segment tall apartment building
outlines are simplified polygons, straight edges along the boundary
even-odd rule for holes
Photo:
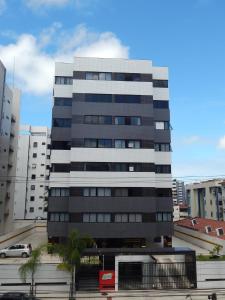
[[[225,220],[225,192],[224,181],[221,179],[216,179],[190,184],[186,185],[186,196],[187,202],[189,206],[189,212],[190,216],[195,217],[205,218],[217,220]]]
[[[172,191],[173,203],[176,204],[184,204],[185,202],[185,186],[183,181],[180,181],[176,179],[173,179],[172,186]]]
[[[10,89],[6,83],[6,70],[4,66],[0,60],[0,234],[2,234],[10,231],[12,227],[14,194],[15,183],[16,163],[17,148],[18,136],[19,116],[20,104],[20,91],[14,88]]]
[[[47,209],[48,187],[49,176],[50,156],[50,152],[49,148],[50,142],[50,131],[47,127],[23,125],[20,128],[18,144],[17,165],[16,177],[18,178],[15,186],[14,207],[14,219],[18,220],[29,219],[35,219],[39,218],[43,219],[47,219]]]
[[[94,238],[98,247],[137,247],[154,245],[155,242],[162,246],[169,240],[173,232],[172,221],[172,192],[170,139],[170,124],[168,78],[168,69],[164,67],[156,67],[152,65],[152,61],[141,60],[108,59],[92,58],[75,58],[73,63],[56,63],[55,71],[54,104],[52,115],[51,154],[50,193],[49,199],[48,234],[50,239],[63,241],[71,230],[75,228],[82,234],[88,234]]]

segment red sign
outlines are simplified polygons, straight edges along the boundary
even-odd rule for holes
[[[113,270],[105,270],[103,271],[99,271],[99,289],[102,290],[115,290],[115,271]]]

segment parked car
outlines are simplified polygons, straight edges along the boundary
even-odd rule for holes
[[[25,293],[19,292],[10,292],[6,293],[1,296],[0,297],[1,300],[37,300],[39,299],[34,296],[32,297]]]
[[[31,245],[29,244],[17,244],[0,250],[0,256],[1,258],[10,257],[29,257],[31,253]]]

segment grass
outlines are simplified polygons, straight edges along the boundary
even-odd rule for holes
[[[197,261],[225,261],[225,255],[222,255],[218,257],[210,255],[205,255],[199,254],[201,255],[197,255],[196,258]]]

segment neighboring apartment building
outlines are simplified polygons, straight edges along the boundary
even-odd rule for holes
[[[171,171],[169,93],[168,88],[168,69],[164,67],[158,67],[152,66],[152,61],[142,60],[108,59],[92,58],[75,58],[73,63],[56,63],[54,93],[54,105],[52,115],[51,154],[50,193],[49,200],[48,233],[49,239],[63,241],[71,230],[75,228],[82,234],[88,234],[94,238],[98,247],[134,247],[149,246],[155,243],[165,246],[170,241],[173,232],[172,215],[172,184]]]
[[[215,179],[186,185],[186,196],[187,202],[189,206],[190,212],[190,216],[195,217],[205,218],[217,220],[225,220],[225,214],[224,210],[225,208],[224,199],[225,191],[223,185],[223,179]]]
[[[180,204],[178,205],[173,205],[173,220],[174,222],[180,220],[187,218],[188,218],[189,214],[188,213],[188,205],[184,204]]]
[[[175,205],[178,204],[184,204],[185,202],[185,186],[183,181],[180,181],[176,179],[173,179],[172,186],[172,192],[173,202]]]
[[[47,219],[47,207],[48,189],[50,158],[50,152],[49,148],[50,142],[50,131],[47,127],[24,125],[20,127],[18,146],[17,167],[16,177],[21,180],[17,181],[15,186],[14,209],[14,219],[18,220],[29,219]]]
[[[14,192],[16,177],[15,178],[16,170],[16,159],[17,151],[18,133],[20,105],[20,91],[14,88],[12,89],[7,86],[6,81],[6,70],[4,66],[0,60],[0,234],[8,232],[12,229],[13,209],[14,196]]]

